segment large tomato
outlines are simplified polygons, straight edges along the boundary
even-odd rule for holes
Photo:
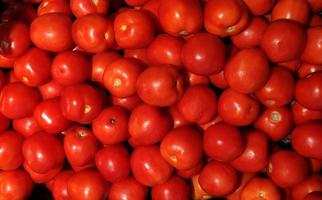
[[[315,110],[309,109],[303,106],[299,103],[298,102],[294,102],[292,105],[292,112],[295,123],[298,124],[315,120],[322,120],[322,111],[320,110]]]
[[[302,200],[310,193],[317,191],[322,191],[322,179],[321,175],[317,174],[314,174],[302,182],[295,186],[291,188],[291,193],[293,200]]]
[[[86,15],[94,13],[103,14],[107,14],[108,11],[110,6],[110,0],[98,0],[94,1],[90,0],[70,0],[70,8],[72,12],[76,17],[80,17]]]
[[[29,116],[31,117],[28,117],[12,120],[12,125],[14,130],[15,130],[25,137],[29,137],[31,135],[35,133],[43,130],[34,116]],[[1,118],[1,115],[0,117]],[[1,119],[0,120],[1,122]]]
[[[257,15],[262,15],[267,13],[272,9],[274,5],[276,0],[263,0],[259,1],[255,0],[243,0],[244,2],[252,13],[252,14]]]
[[[58,200],[67,200],[69,197],[67,189],[68,180],[73,176],[75,172],[71,170],[66,170],[61,172],[50,181],[52,181],[51,185],[52,183],[51,189],[50,189],[54,198]]]
[[[0,134],[0,169],[3,170],[13,170],[19,168],[23,162],[24,158],[23,157],[22,150],[22,146],[24,139],[22,135],[17,132],[13,131],[5,131]]]
[[[61,92],[63,88],[63,85],[62,85],[57,81],[53,79],[52,79],[44,85],[38,86],[39,92],[40,90],[41,95],[44,100],[53,98],[58,97],[61,95]]]
[[[137,106],[141,103],[142,103],[141,99],[139,98],[137,94],[127,97],[118,97],[111,95],[110,97],[110,101],[113,106],[119,106],[123,108],[128,111],[131,111]]]
[[[280,192],[278,187],[268,178],[255,177],[248,182],[241,193],[241,195],[240,200],[260,199],[275,200],[281,200],[282,196]]]
[[[49,13],[62,13],[71,14],[71,12],[69,4],[67,0],[42,0],[38,7],[37,12],[38,16],[40,16]]]
[[[307,40],[305,48],[301,57],[301,60],[305,61],[305,62],[313,64],[317,64],[321,65],[322,63],[321,55],[322,49],[321,45],[318,45],[321,43],[322,39],[322,28],[321,26],[317,26],[317,27],[308,28],[307,31]]]
[[[141,184],[134,178],[130,176],[125,179],[112,184],[108,198],[110,200],[118,200],[122,199],[131,200],[144,200],[147,198],[148,192],[148,188]]]

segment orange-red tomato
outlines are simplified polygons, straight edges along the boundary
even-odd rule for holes
[[[69,197],[67,189],[68,180],[74,175],[74,172],[71,170],[67,170],[59,173],[55,178],[50,181],[52,181],[51,185],[52,183],[51,189],[50,189],[55,199],[60,199],[65,200],[63,199],[68,199]]]
[[[322,176],[318,174],[314,174],[302,182],[295,186],[291,188],[291,195],[293,199],[294,200],[302,200],[310,193],[317,191],[322,191]]]
[[[260,0],[262,1],[254,0],[243,0],[243,1],[247,6],[252,13],[252,14],[257,15],[263,15],[267,13],[272,9],[274,5],[276,0]]]
[[[294,102],[292,105],[292,112],[294,120],[295,123],[298,124],[303,124],[301,123],[317,120],[322,120],[322,111],[320,110],[315,110],[309,109],[303,106],[299,103],[298,102]]]
[[[306,63],[302,62],[297,71],[299,78],[303,78],[310,74],[318,71],[322,71],[322,65],[318,65]]]
[[[130,200],[144,200],[147,198],[148,192],[148,188],[145,186],[139,183],[136,179],[131,176],[130,176],[125,179],[119,181],[112,184],[108,198],[110,200],[119,200],[123,198],[123,199]]]
[[[70,6],[69,5],[68,1],[64,0],[42,0],[38,7],[37,12],[38,16],[40,16],[49,13],[62,13],[71,14]]]
[[[322,27],[320,26],[316,26],[318,27],[312,27],[307,29],[307,40],[305,48],[301,57],[301,60],[308,63],[321,65],[322,63],[322,57],[320,56],[322,51],[322,48],[320,44],[322,40]]]
[[[282,196],[280,192],[278,187],[268,178],[255,177],[248,182],[241,193],[241,196],[240,200],[260,199],[282,200]]]
[[[95,13],[99,14],[103,14],[106,15],[109,9],[111,0],[94,0],[96,1],[88,0],[70,0],[70,8],[72,12],[76,17],[80,17],[86,15]]]
[[[227,196],[226,197],[227,200],[240,200],[240,197],[243,190],[246,185],[252,178],[256,176],[256,174],[254,173],[243,173],[241,179],[239,186],[233,193]]]

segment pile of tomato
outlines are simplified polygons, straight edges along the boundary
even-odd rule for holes
[[[322,10],[322,0],[100,0],[28,0],[20,1],[2,0],[0,36],[0,200],[21,200],[28,199],[37,185],[45,185],[55,200],[189,200],[221,199],[234,200],[322,200],[322,18],[319,14]]]

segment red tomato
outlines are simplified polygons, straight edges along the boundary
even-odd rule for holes
[[[127,58],[134,58],[138,60],[139,61],[140,61],[145,65],[149,65],[149,61],[147,55],[147,48],[140,48],[138,49],[124,49],[124,57]]]
[[[235,127],[231,125],[222,122],[211,126],[206,130],[203,136],[203,145],[205,153],[210,157],[218,161],[224,162],[228,162],[233,160],[240,156],[243,151],[245,147],[240,131]]]
[[[288,61],[280,62],[276,65],[280,65],[280,66],[288,68],[290,71],[295,72],[298,70],[301,64],[301,63],[300,59],[296,59]]]
[[[199,183],[199,178],[200,174],[198,174],[196,175],[192,178],[193,194],[193,199],[198,200],[205,200],[210,199],[213,197],[211,196],[202,189]]]
[[[265,134],[262,132],[254,129],[246,132],[245,139],[245,146],[246,146],[242,154],[238,157],[235,160],[231,161],[231,165],[236,169],[242,172],[247,173],[253,173],[262,171],[267,166],[269,154],[269,141]]]
[[[230,35],[234,35],[239,33],[246,28],[248,24],[250,16],[249,17],[249,12],[247,8],[244,3],[240,0],[215,0],[213,1],[207,1],[204,10],[204,25],[206,30],[211,33],[219,36],[224,37]]]
[[[138,6],[142,5],[148,1],[149,0],[125,0],[126,3],[131,6]]]
[[[142,102],[140,98],[135,94],[135,95],[127,97],[121,98],[123,97],[118,97],[111,95],[110,98],[111,104],[115,106],[119,106],[123,108],[128,111],[131,111],[138,105]]]
[[[92,53],[96,53],[101,52],[110,48],[114,45],[114,34],[112,20],[107,17],[103,15],[97,14],[89,14],[76,19],[73,23],[71,29],[72,33],[72,37],[77,46],[86,51]]]
[[[180,112],[177,105],[174,105],[169,107],[169,112],[173,120],[173,128],[175,128],[186,125],[190,124],[191,123],[187,121]]]
[[[62,13],[71,14],[71,12],[69,4],[66,0],[42,0],[38,7],[37,12],[38,16],[40,16],[49,13]]]
[[[94,135],[97,137],[100,142],[106,145],[118,144],[124,141],[129,137],[128,128],[128,121],[129,117],[126,111],[120,107],[116,106],[112,106],[104,109],[92,122],[92,127]]]
[[[85,16],[86,15],[95,13],[102,14],[106,15],[109,9],[111,0],[98,0],[94,1],[90,0],[70,0],[70,8],[73,14],[77,17]]]
[[[220,71],[219,73],[211,75],[210,77],[209,75],[209,79],[213,86],[215,86],[217,88],[222,89],[226,89],[228,86],[228,84],[224,76],[224,70]]]
[[[293,98],[294,94],[295,83],[294,78],[291,72],[287,69],[283,67],[277,66],[273,67],[275,68],[271,68],[267,83],[257,91],[255,93],[256,98],[265,106],[270,108],[274,108],[284,106],[291,102]]]
[[[297,71],[299,77],[302,78],[303,78],[310,74],[318,71],[322,71],[322,65],[318,65],[306,63],[302,63]]]
[[[310,167],[312,172],[315,173],[319,173],[321,171],[322,167],[322,160],[316,159],[309,158],[311,159],[309,159],[310,161]]]
[[[308,4],[309,3],[311,8],[314,13],[320,13],[318,12],[322,11],[322,2],[318,0],[308,0]]]
[[[255,177],[248,182],[241,193],[241,197],[240,200],[260,199],[262,199],[281,200],[282,196],[280,192],[278,187],[269,179],[267,178]]]
[[[77,200],[91,199],[92,200],[103,200],[107,197],[106,188],[108,187],[108,183],[104,180],[103,176],[98,172],[93,170],[86,170],[78,172],[77,172],[72,176],[69,179],[67,184],[67,188],[68,194],[70,199]]]
[[[302,200],[310,193],[317,191],[322,191],[322,179],[321,175],[317,174],[314,174],[302,182],[295,186],[291,188],[291,193],[293,200]]]
[[[225,61],[225,45],[218,37],[208,33],[197,33],[188,39],[184,45],[182,49],[182,61],[186,69],[191,72],[199,75],[210,76],[208,75],[219,73],[223,69]]]
[[[136,82],[140,74],[143,70],[143,66],[136,60],[132,58],[119,58],[114,61],[110,64],[106,66],[103,77],[103,83],[105,87],[112,95],[120,97],[126,97],[134,95],[136,92]]]
[[[136,49],[146,47],[151,43],[154,37],[155,31],[155,26],[151,17],[147,12],[138,10],[128,9],[121,12],[117,15],[114,21],[114,25],[115,39],[117,43],[121,48],[128,49]]]
[[[61,95],[61,92],[63,88],[63,86],[55,80],[53,79],[52,79],[44,85],[38,86],[38,88],[43,99],[49,99],[53,98],[58,97]]]
[[[307,29],[307,42],[305,48],[301,57],[302,61],[313,64],[317,64],[321,66],[322,62],[321,56],[322,48],[319,44],[321,43],[322,39],[322,27],[320,26],[316,26],[318,27],[314,27]]]
[[[29,165],[25,162],[24,161],[23,166],[24,170],[27,172],[33,181],[34,182],[40,184],[41,184],[45,183],[53,179],[62,169],[63,165],[61,165],[53,169],[51,169],[47,172],[43,173],[38,173],[31,169]]]
[[[233,167],[226,163],[223,163],[215,161],[211,161],[205,166],[201,172],[198,180],[202,188],[203,189],[209,194],[216,197],[221,197],[229,194],[236,190],[238,186],[238,173]]]
[[[130,116],[128,124],[128,130],[131,137],[135,139],[138,143],[143,145],[154,144],[162,140],[163,137],[171,130],[173,126],[173,122],[170,115],[166,112],[160,108],[150,105],[142,103],[134,108]]]
[[[106,180],[113,183],[116,182],[123,180],[129,176],[130,170],[130,156],[128,152],[124,146],[118,145],[114,145],[116,146],[107,146],[99,150],[96,154],[95,159],[96,167]]]
[[[256,174],[252,173],[243,173],[241,179],[239,186],[233,193],[227,196],[226,197],[227,200],[240,200],[241,194],[246,185],[252,178],[256,176]]]
[[[187,169],[177,169],[176,171],[177,175],[181,176],[179,177],[187,178],[191,178],[196,175],[201,171],[204,166],[204,162],[203,160],[201,161],[195,166],[191,168]]]
[[[259,1],[255,0],[243,0],[243,1],[247,6],[252,13],[252,14],[257,15],[262,15],[268,13],[273,7],[276,0],[263,0]]]
[[[18,20],[16,21],[21,21],[29,25],[37,16],[37,14],[33,6],[30,4],[17,1],[14,1],[8,0],[10,3],[8,7],[2,12],[1,16],[1,20],[5,22],[6,21],[13,21]]]
[[[254,92],[263,86],[267,82],[269,75],[269,63],[267,58],[263,51],[258,48],[250,48],[248,49],[244,49],[240,51],[231,57],[227,62],[225,67],[224,72],[225,79],[230,87],[240,93],[249,94]]]
[[[321,149],[322,141],[322,126],[321,121],[311,121],[313,122],[309,122],[296,126],[293,130],[293,131],[291,135],[291,143],[293,148],[300,154],[306,157],[318,159],[322,160],[322,153]]]
[[[205,85],[199,84],[201,85],[195,85],[188,88],[178,103],[178,109],[179,111],[187,121],[199,123],[197,124],[204,124],[209,122],[216,116],[217,110],[217,98],[215,92]],[[199,98],[194,98],[197,97]]]
[[[292,187],[302,182],[308,177],[308,173],[309,167],[306,159],[303,157],[292,151],[288,150],[281,150],[272,154],[272,155],[269,162],[268,169],[268,175],[277,186],[284,188]]]
[[[6,57],[0,54],[0,68],[12,68],[16,59],[17,58],[11,57]]]
[[[245,94],[239,93],[235,91],[232,89],[228,88],[221,94],[218,100],[218,113],[219,115],[226,123],[231,124],[237,126],[243,126],[248,125],[254,122],[257,118],[259,114],[259,110],[260,108],[259,104],[256,100],[249,96]]]
[[[159,184],[165,183],[170,177],[173,171],[173,169],[170,164],[168,164],[166,160],[162,157],[158,146],[154,145],[148,145],[146,146],[140,146],[134,149],[131,156],[130,163],[133,174],[137,181],[144,185],[149,186],[153,186]]]
[[[137,92],[139,97],[146,103],[157,106],[169,106],[175,104],[181,97],[184,91],[183,78],[179,71],[174,68],[173,66],[169,65],[160,65],[158,66],[152,66],[146,69],[140,75],[137,81],[136,86]]]
[[[322,192],[318,191],[319,192],[313,192],[308,194],[303,200],[320,200],[322,197]]]
[[[134,178],[130,176],[125,179],[112,184],[108,198],[110,200],[119,200],[123,198],[123,199],[130,200],[145,200],[147,197],[148,191],[147,187],[146,187],[141,184]]]
[[[2,114],[6,117],[10,119],[17,119],[25,117],[32,115],[33,112],[38,103],[40,102],[41,98],[38,90],[34,88],[30,87],[27,86],[22,83],[17,82],[15,83],[10,83],[8,84],[2,89],[0,97],[0,109]]]
[[[27,117],[19,119],[12,120],[12,125],[14,130],[15,130],[25,137],[28,137],[34,134],[35,133],[43,130],[38,123],[36,119],[32,116],[31,117]]]
[[[72,21],[68,15],[64,13],[47,13],[49,14],[42,15],[36,18],[32,23],[30,29],[30,36],[31,40],[34,44],[36,46],[44,50],[56,52],[61,52],[70,49],[74,46],[73,41],[71,35],[71,29]]]
[[[52,178],[52,184],[51,189],[50,189],[54,198],[58,200],[67,200],[69,197],[67,189],[67,185],[69,180],[74,174],[74,172],[70,170],[60,172],[53,180]]]
[[[321,102],[322,96],[322,72],[316,72],[311,74],[310,74],[304,78],[300,79],[296,84],[295,91],[295,99],[306,108],[316,110],[321,110],[322,108],[322,100]]]
[[[161,1],[159,0],[149,0],[147,1],[142,5],[141,9],[146,11],[149,12],[154,19],[156,27],[160,28],[160,26],[158,18],[158,12]]]
[[[314,120],[322,120],[322,111],[320,110],[312,110],[305,107],[300,104],[301,103],[296,102],[292,104],[292,112],[294,120],[296,124],[300,124]]]
[[[174,199],[179,200],[186,200],[190,198],[190,190],[189,186],[184,179],[181,178],[177,176],[173,176],[166,182],[162,184],[158,185],[152,187],[151,195],[153,200],[170,200]]]
[[[4,131],[9,128],[10,122],[10,120],[0,113],[0,133]]]
[[[213,125],[217,124],[218,123],[223,122],[223,121],[218,114],[213,120],[205,124],[202,124],[198,126],[204,131],[206,131],[206,129]]]
[[[27,199],[30,195],[32,193],[33,185],[34,185],[29,175],[24,171],[20,169],[15,170],[5,171],[0,171],[0,199],[9,199],[16,200]]]
[[[302,26],[296,22],[290,20],[284,19],[280,19],[271,23],[267,28],[263,35],[261,43],[261,47],[265,52],[272,62],[279,62],[292,60],[300,57],[303,51],[306,44],[306,35],[304,30]]]
[[[24,139],[22,135],[17,132],[13,131],[5,131],[0,134],[0,169],[3,170],[13,170],[19,168],[23,162],[24,159],[22,153],[22,146]]]
[[[266,20],[260,17],[256,17],[252,18],[248,25],[243,31],[236,35],[231,36],[232,41],[235,46],[241,49],[246,48],[250,48],[255,46],[259,46],[260,43],[264,33],[269,24]]]
[[[318,15],[314,15],[310,17],[312,18],[311,19],[309,25],[310,27],[321,26],[322,24],[322,18]],[[321,5],[322,7],[322,4]]]
[[[85,124],[89,123],[100,113],[103,108],[104,101],[104,97],[102,93],[98,89],[85,83],[81,83],[70,86],[64,88],[61,95],[61,106],[62,113],[67,119],[81,123]]]
[[[254,127],[259,130],[263,131],[271,140],[276,141],[282,140],[284,138],[289,134],[292,129],[293,125],[293,117],[292,113],[290,109],[286,107],[280,107],[278,108],[264,108],[264,109],[258,119],[254,123]]]
[[[209,78],[206,76],[198,75],[185,70],[184,72],[185,84],[191,86],[195,85],[202,84],[208,85],[209,83]]]

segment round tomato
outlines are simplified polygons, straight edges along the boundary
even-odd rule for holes
[[[292,105],[292,112],[294,120],[296,124],[300,124],[311,121],[316,120],[322,120],[322,111],[320,110],[315,110],[309,109],[303,106],[299,103],[298,102],[294,102]]]
[[[291,193],[293,200],[302,200],[310,193],[317,191],[322,191],[322,179],[321,175],[317,174],[314,174],[302,182],[295,186],[291,188]]]
[[[204,160],[201,160],[197,165],[191,168],[187,169],[176,169],[176,171],[177,175],[178,175],[183,178],[191,178],[196,175],[201,171],[204,166]]]
[[[227,196],[226,197],[227,200],[240,200],[241,196],[241,194],[246,185],[252,178],[256,176],[256,174],[254,173],[243,173],[241,178],[239,186],[234,192]]]
[[[41,95],[44,100],[53,98],[58,97],[61,95],[61,92],[63,88],[63,85],[62,85],[57,81],[53,79],[50,80],[50,81],[43,85],[39,86],[38,87],[39,90]]]
[[[10,122],[10,120],[3,115],[2,115],[0,111],[0,133],[4,131],[9,128]]]
[[[68,180],[74,175],[74,172],[71,170],[67,170],[59,173],[55,178],[50,181],[52,181],[51,185],[52,183],[51,189],[50,189],[54,198],[57,199],[64,200],[69,198],[68,192],[67,189]]]
[[[13,170],[19,168],[22,164],[24,159],[21,151],[24,138],[22,135],[17,132],[13,131],[5,131],[0,134],[0,169],[3,170]]]
[[[318,65],[306,63],[302,62],[297,71],[299,77],[302,78],[303,78],[310,74],[318,71],[322,71],[322,65]]]
[[[69,4],[67,0],[42,0],[38,7],[37,12],[38,16],[40,16],[49,13],[62,13],[71,14],[71,12]]]
[[[210,77],[209,75],[209,79],[213,86],[215,86],[217,88],[221,89],[225,89],[229,87],[227,82],[224,76],[224,70],[220,71],[219,73],[211,75]]]
[[[183,73],[185,81],[185,85],[191,86],[195,85],[202,84],[208,85],[209,83],[209,78],[206,76],[204,76],[193,73],[190,72],[185,70]]]
[[[186,125],[190,124],[191,123],[187,121],[180,112],[177,106],[178,105],[173,105],[168,108],[168,110],[173,120],[173,128],[175,128]]]
[[[141,99],[139,98],[137,94],[135,94],[135,95],[127,97],[118,97],[111,95],[110,97],[110,101],[113,106],[119,106],[123,108],[128,111],[132,111],[133,109],[141,103],[142,103]]]
[[[141,184],[134,178],[130,176],[125,179],[119,181],[112,184],[108,198],[110,200],[118,200],[122,199],[131,200],[144,200],[147,198],[148,192],[148,188]]]
[[[90,0],[70,0],[70,8],[74,16],[79,17],[86,15],[95,13],[102,14],[106,15],[109,9],[111,0],[98,0],[94,1]]]
[[[260,199],[264,199],[281,200],[282,196],[280,192],[278,187],[269,179],[267,178],[255,177],[248,182],[241,193],[241,197],[240,200]]]
[[[257,15],[261,15],[265,14],[271,10],[272,9],[274,5],[276,0],[263,0],[259,1],[249,0],[243,0],[243,2],[247,5],[248,9],[253,13],[251,14]]]
[[[19,119],[12,120],[12,125],[14,130],[15,130],[25,137],[28,137],[35,133],[43,130],[39,124],[38,123],[36,119],[32,116],[31,117],[27,117]]]
[[[147,55],[147,48],[140,48],[138,49],[124,49],[124,57],[127,58],[134,58],[138,60],[139,61],[140,61],[145,65],[149,65],[149,61]]]
[[[40,173],[36,172],[33,170],[31,168],[25,161],[23,164],[24,171],[25,170],[27,172],[33,181],[34,182],[39,184],[43,184],[49,182],[51,180],[62,170],[63,166],[64,165],[61,165],[55,168],[51,169],[48,171],[44,173]]]
[[[191,182],[192,180],[193,194],[194,195],[192,195],[194,199],[203,200],[207,200],[212,198],[212,196],[205,192],[201,187],[198,179],[199,179],[200,174],[196,174],[198,175],[193,176]]]

